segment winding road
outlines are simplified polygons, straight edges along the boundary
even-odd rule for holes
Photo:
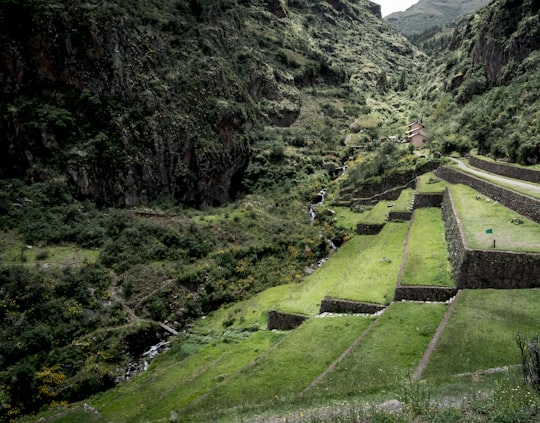
[[[448,157],[457,164],[459,168],[471,174],[474,174],[486,179],[501,183],[518,188],[523,188],[535,193],[540,194],[540,185],[536,184],[509,178],[491,173],[475,168],[469,166],[462,161],[454,158]]]

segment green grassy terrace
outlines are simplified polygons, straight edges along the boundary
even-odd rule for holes
[[[356,219],[355,223],[376,224],[382,224],[387,220],[387,216],[390,211],[409,211],[412,206],[414,198],[414,189],[404,189],[401,193],[398,199],[394,201],[388,200],[380,201],[374,206],[361,206],[362,213],[354,213]],[[348,216],[344,211],[343,208],[336,208],[336,213]]]
[[[282,311],[313,315],[318,313],[321,301],[327,295],[336,298],[383,304],[387,304],[393,296],[409,223],[398,222],[391,222],[386,224],[383,230],[377,236],[355,236],[349,241],[322,266],[302,283],[289,291],[287,296],[276,307]]]
[[[393,303],[374,323],[360,343],[323,381],[312,390],[311,395],[330,397],[346,397],[363,393],[368,394],[378,391],[392,391],[407,381],[419,363],[427,346],[436,330],[447,308],[446,304],[420,304],[408,302]]]
[[[421,175],[417,178],[417,182],[416,191],[420,193],[434,193],[443,192],[448,183],[446,181],[439,178],[432,172],[429,172]]]
[[[527,289],[525,290],[463,290],[451,317],[423,375],[424,378],[444,378],[465,372],[471,372],[520,363],[519,350],[516,346],[515,335],[519,334],[530,336],[537,334],[540,326],[540,289]]]
[[[496,249],[503,250],[529,252],[540,252],[540,225],[518,215],[511,210],[464,185],[451,185],[451,192],[458,214],[462,222],[469,246],[474,249],[493,249],[493,239],[496,239]],[[487,229],[492,229],[493,234],[486,233]],[[523,223],[513,223],[518,221]]]
[[[409,233],[408,251],[404,263],[401,284],[406,285],[449,286],[454,286],[449,258],[448,250],[444,233],[444,226],[440,208],[416,209]]]

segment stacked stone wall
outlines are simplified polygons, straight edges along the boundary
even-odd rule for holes
[[[274,310],[270,310],[268,314],[268,329],[271,330],[275,329],[282,330],[286,330],[293,329],[301,325],[309,317],[302,315],[298,314],[286,313]]]
[[[396,288],[394,298],[395,301],[409,300],[410,301],[423,301],[444,302],[449,300],[457,294],[458,288],[427,286],[405,286],[401,285]]]
[[[494,184],[452,168],[448,167],[441,167],[435,171],[437,176],[454,184],[465,184],[509,208],[519,214],[532,220],[537,223],[540,223],[540,200],[524,195],[503,187]]]
[[[540,183],[540,170],[528,169],[516,166],[484,160],[474,156],[469,156],[469,163],[473,166],[486,171],[515,179],[520,179],[536,183]]]
[[[381,311],[385,309],[385,306],[377,304],[358,302],[354,301],[330,298],[331,297],[325,297],[321,303],[320,309],[320,313],[348,313],[369,314],[373,314]]]
[[[393,211],[388,213],[388,220],[391,221],[406,221],[411,220],[412,216],[412,212],[406,211]]]
[[[375,235],[377,234],[384,228],[385,224],[368,224],[358,223],[356,233],[360,235]]]
[[[443,192],[437,193],[422,193],[416,192],[414,199],[413,209],[424,208],[437,208],[441,207],[443,199]]]
[[[454,270],[454,278],[456,285],[459,289],[468,288],[489,288],[502,289],[535,288],[540,287],[540,253],[524,253],[493,250],[471,250],[468,245],[453,203],[450,191],[446,189],[442,209],[445,226],[445,232],[449,250],[451,263]]]

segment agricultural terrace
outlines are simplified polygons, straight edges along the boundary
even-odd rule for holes
[[[225,384],[217,387],[196,405],[197,409],[212,413],[223,409],[241,406],[247,404],[251,407],[261,404],[276,403],[293,400],[338,358],[368,326],[374,318],[362,317],[340,316],[338,317],[311,318],[289,334],[278,346],[260,357],[252,366],[245,368]],[[192,421],[204,421],[196,418]]]
[[[359,206],[364,209],[363,213],[358,214],[358,218],[357,223],[372,224],[383,224],[387,219],[388,213],[391,211],[395,212],[410,211],[412,207],[414,198],[414,189],[404,189],[401,193],[398,199],[394,201],[380,201],[374,206]]]
[[[315,387],[307,394],[316,396],[344,398],[361,393],[365,394],[382,390],[391,390],[407,381],[419,363],[441,320],[447,309],[447,304],[401,302],[391,304],[388,308],[373,324],[360,343]]]
[[[466,237],[470,247],[474,249],[492,249],[494,238],[496,242],[496,249],[500,250],[530,252],[540,252],[540,225],[539,225],[481,194],[469,187],[460,184],[450,186],[452,196],[459,217],[462,222]]]
[[[417,182],[416,191],[422,193],[436,193],[443,192],[448,183],[444,180],[439,178],[432,172],[429,172],[421,175],[417,178]]]
[[[413,219],[409,233],[409,240],[401,280],[401,285],[451,286],[455,286],[452,277],[452,271],[444,231],[444,227],[441,210],[438,208],[425,208],[415,210]]]
[[[260,331],[253,334],[247,332],[230,334],[214,340],[194,337],[178,344],[167,354],[158,357],[148,370],[139,375],[130,383],[123,384],[115,389],[97,395],[92,402],[92,406],[100,410],[103,417],[112,422],[122,422],[134,420],[163,420],[169,417],[170,410],[182,408],[204,396],[221,383],[225,382],[274,345],[284,338],[284,333]]]
[[[408,222],[389,222],[377,236],[357,235],[350,240],[324,264],[315,272],[306,278],[304,282],[295,286],[277,307],[281,311],[311,315],[318,314],[322,298],[328,295],[335,298],[383,304],[388,304],[393,297],[408,228]]]
[[[463,290],[451,316],[423,374],[423,378],[443,378],[465,372],[472,372],[520,363],[520,354],[515,339],[516,333],[531,337],[538,333],[540,325],[540,289],[525,289],[521,290]]]

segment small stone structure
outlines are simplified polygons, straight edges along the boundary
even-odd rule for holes
[[[489,288],[502,289],[535,288],[540,287],[540,253],[524,253],[505,251],[475,250],[470,249],[468,244],[455,209],[450,191],[447,187],[444,197],[442,211],[445,224],[445,231],[453,269],[455,282],[458,288]]]
[[[407,300],[412,301],[422,301],[445,302],[451,299],[457,294],[458,290],[457,288],[447,287],[425,286],[408,286],[400,285],[395,289],[394,300],[397,301]]]
[[[484,160],[474,156],[469,156],[469,163],[475,167],[493,173],[512,178],[529,181],[535,183],[540,183],[540,170],[529,169],[511,165]]]
[[[412,216],[412,212],[408,211],[390,211],[388,215],[388,220],[391,221],[407,221],[411,220]]]
[[[443,198],[443,192],[428,193],[424,193],[416,192],[414,198],[413,209],[415,210],[419,208],[440,208],[442,204]]]
[[[439,177],[446,180],[451,183],[456,184],[462,184],[467,185],[476,190],[511,209],[517,213],[530,219],[537,223],[540,223],[540,200],[494,184],[452,168],[444,166],[436,170],[435,174]]]
[[[293,329],[301,325],[308,317],[304,315],[290,313],[286,313],[274,310],[268,311],[268,329],[271,330],[275,329],[282,330],[286,330]]]
[[[327,296],[322,300],[319,313],[343,313],[366,314],[374,314],[383,310],[387,307],[379,304],[360,302],[348,300],[336,299]]]
[[[368,224],[358,223],[357,226],[356,233],[360,235],[375,235],[377,234],[384,228],[385,224]]]

